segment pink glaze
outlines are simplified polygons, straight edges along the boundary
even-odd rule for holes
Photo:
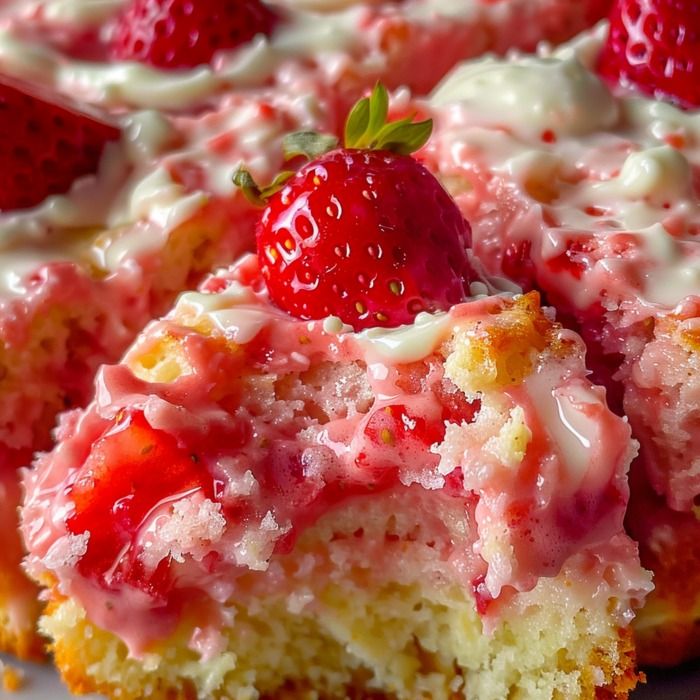
[[[206,116],[153,117],[125,116],[125,141],[106,157],[99,176],[79,182],[67,196],[52,198],[31,212],[0,214],[3,264],[0,268],[0,337],[5,351],[0,406],[0,480],[16,487],[0,488],[0,506],[6,531],[16,531],[19,500],[16,469],[29,463],[35,450],[49,449],[57,412],[85,404],[92,398],[94,373],[104,362],[116,362],[140,330],[153,318],[165,312],[181,289],[195,286],[211,266],[229,261],[252,244],[255,210],[233,187],[229,176],[236,163],[246,159],[261,180],[271,179],[281,166],[280,140],[287,131],[310,126],[311,98],[298,99],[279,94],[226,95]],[[17,535],[0,556],[0,576],[7,590],[0,591],[0,606],[12,613],[12,627],[30,634],[36,619],[36,589],[24,577],[19,567],[23,552]],[[313,115],[314,123],[323,122],[320,109]]]
[[[51,572],[63,593],[76,597],[96,623],[118,633],[137,654],[176,625],[184,599],[190,609],[200,601],[209,624],[218,625],[215,602],[237,594],[236,579],[248,571],[265,571],[272,557],[289,553],[298,537],[322,516],[345,503],[392,493],[413,493],[433,513],[465,512],[471,526],[459,548],[450,547],[443,553],[457,579],[475,592],[481,614],[493,617],[514,592],[530,590],[541,576],[556,576],[565,564],[576,568],[583,552],[611,552],[603,544],[622,536],[622,521],[627,499],[626,470],[632,451],[627,424],[606,409],[603,393],[586,382],[579,341],[570,331],[555,330],[557,342],[570,349],[563,355],[545,355],[522,385],[487,395],[490,402],[497,396],[499,417],[521,409],[531,436],[521,464],[506,463],[489,446],[489,430],[498,431],[498,424],[464,433],[456,453],[447,447],[446,434],[479,424],[480,398],[467,398],[445,376],[439,349],[455,330],[479,322],[485,326],[512,302],[505,296],[482,297],[454,307],[447,315],[423,318],[399,331],[329,332],[321,321],[296,321],[270,305],[253,255],[204,283],[201,294],[185,294],[171,314],[149,326],[120,365],[106,367],[98,374],[96,400],[84,411],[64,415],[55,451],[39,458],[26,480],[27,498],[23,518],[32,575]],[[89,532],[80,513],[114,485],[126,447],[104,448],[135,421],[153,431],[158,445],[170,444],[164,464],[143,466],[152,476],[137,476],[135,499],[146,499],[139,511],[147,514],[126,531],[100,523],[99,532],[114,532],[117,539]],[[176,342],[188,370],[173,381],[161,385],[137,378],[131,369],[166,337]],[[187,523],[198,523],[199,540],[180,556],[168,559],[159,536],[159,521],[179,508],[193,509]],[[340,368],[345,373],[340,384],[294,385],[294,380],[321,366]],[[282,377],[299,392],[286,402],[255,391],[255,382]],[[178,491],[182,479],[156,473],[189,462],[186,492]],[[639,591],[646,586],[634,559],[620,562]],[[204,336],[187,325],[187,319],[216,325]],[[120,523],[118,500],[111,514],[100,505],[100,516]],[[153,477],[159,496],[149,495],[138,484]],[[333,403],[332,391],[347,391],[353,403]],[[151,446],[140,453],[149,461]],[[176,491],[164,496],[169,482]]]

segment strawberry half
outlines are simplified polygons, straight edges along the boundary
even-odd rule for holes
[[[41,93],[24,83],[0,76],[0,155],[3,167],[0,176],[0,211],[28,208],[37,205],[50,195],[67,192],[77,177],[96,172],[103,149],[108,142],[118,140],[122,134],[119,129],[76,110],[52,95]]]
[[[274,27],[277,16],[259,0],[132,0],[118,20],[110,42],[112,56],[117,59],[137,61],[161,68],[172,69],[188,68],[210,62],[215,52],[224,49],[233,49],[250,40],[257,34],[269,35]]]
[[[391,327],[411,323],[418,312],[444,310],[465,299],[465,286],[477,277],[465,252],[470,242],[470,229],[453,200],[431,174],[409,154],[427,142],[432,122],[411,123],[410,118],[387,124],[388,97],[385,89],[378,84],[371,97],[361,101],[350,114],[346,127],[345,146],[320,155],[332,142],[326,137],[317,141],[310,133],[295,134],[287,143],[288,158],[302,154],[315,157],[295,174],[284,173],[266,190],[257,189],[247,172],[240,169],[233,178],[251,196],[268,200],[257,228],[257,251],[272,302],[300,319],[318,319],[334,314],[357,330],[375,326]]]
[[[634,87],[641,92],[659,99],[669,100],[684,108],[700,108],[700,4],[695,0],[617,0],[610,15],[610,32],[599,58],[598,73],[611,83]]]

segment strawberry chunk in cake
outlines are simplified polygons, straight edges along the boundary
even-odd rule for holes
[[[530,289],[539,289],[561,318],[583,334],[594,379],[608,387],[609,401],[627,416],[642,450],[636,463],[628,530],[641,543],[642,561],[656,572],[657,589],[638,626],[643,658],[668,664],[698,652],[697,624],[700,619],[700,523],[697,507],[700,497],[700,366],[698,362],[698,319],[700,315],[700,211],[696,178],[700,162],[700,120],[695,90],[698,62],[689,55],[698,48],[684,40],[700,32],[700,16],[694,3],[680,24],[669,3],[619,3],[610,35],[606,26],[553,53],[542,56],[472,62],[455,69],[430,99],[438,125],[426,162],[451,188],[473,229],[474,249],[490,273],[504,275]],[[618,44],[628,40],[649,57],[649,62],[626,68],[620,64],[636,54]],[[667,80],[652,82],[660,60],[667,65]]]
[[[400,698],[625,698],[637,682],[629,624],[651,584],[623,527],[628,492],[626,469],[636,450],[627,423],[607,408],[603,391],[587,381],[581,339],[553,322],[534,294],[514,296],[491,287],[467,252],[469,229],[453,202],[407,152],[426,141],[430,124],[386,123],[386,93],[379,87],[351,113],[344,148],[322,155],[310,135],[286,141],[289,149],[302,142],[315,159],[285,181],[260,189],[244,169],[235,175],[251,197],[268,200],[257,230],[258,253],[209,278],[198,292],[184,293],[170,314],[147,327],[121,363],[100,370],[93,404],[63,416],[55,450],[39,458],[27,478],[23,526],[29,548],[28,570],[49,589],[50,604],[42,623],[64,678],[74,690],[98,690],[113,698],[168,697],[249,698],[272,693],[309,690],[331,697],[370,693]],[[280,279],[300,290],[291,296]],[[438,275],[446,292],[433,288]]]

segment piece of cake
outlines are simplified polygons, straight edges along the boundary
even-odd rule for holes
[[[68,687],[124,699],[146,697],[250,698],[287,692],[337,697],[370,695],[403,698],[625,698],[637,682],[629,623],[651,585],[632,541],[623,531],[629,461],[636,452],[627,423],[608,409],[603,391],[587,381],[580,337],[553,322],[535,293],[523,296],[499,291],[482,277],[478,263],[468,254],[470,228],[439,183],[409,155],[429,138],[430,122],[386,121],[389,100],[380,85],[352,111],[345,128],[345,146],[325,153],[329,141],[306,133],[286,140],[288,150],[310,153],[311,161],[271,187],[259,187],[244,169],[235,174],[249,197],[267,203],[255,231],[258,253],[209,278],[198,292],[185,293],[165,319],[150,324],[121,362],[99,372],[94,403],[63,416],[55,450],[39,458],[27,477],[23,529],[29,549],[27,569],[48,591],[49,604],[42,625]]]
[[[63,419],[56,451],[40,460],[30,478],[24,517],[32,574],[51,588],[50,603],[41,627],[51,638],[57,666],[73,690],[96,690],[115,698],[168,697],[248,698],[289,688],[309,688],[338,698],[359,691],[398,697],[626,698],[636,679],[628,624],[649,583],[621,526],[627,498],[626,467],[633,452],[626,423],[607,410],[603,393],[586,380],[580,339],[552,323],[533,297],[482,297],[393,331],[346,332],[330,323],[297,321],[269,304],[254,256],[181,299],[169,317],[150,326],[121,364],[101,370],[96,403]]]
[[[635,35],[650,57],[661,37],[676,36],[678,47],[661,46],[656,54],[680,66],[655,82],[658,94],[678,91],[686,107],[698,80],[685,73],[698,66],[687,57],[694,49],[682,41],[700,28],[699,16],[689,10],[679,33],[676,17],[655,16],[652,2],[639,16],[625,9],[625,21],[639,21],[638,33],[616,27],[609,42],[607,25],[552,53],[503,61],[489,59],[465,64],[455,70],[435,92],[430,100],[437,126],[425,163],[447,183],[472,226],[474,250],[490,273],[503,275],[529,289],[538,289],[557,310],[557,317],[583,334],[594,381],[607,386],[610,404],[626,415],[642,449],[635,465],[628,530],[641,544],[642,562],[656,572],[656,590],[637,627],[644,660],[671,663],[699,652],[697,628],[700,620],[700,469],[700,373],[698,335],[700,292],[700,211],[696,178],[700,163],[700,115],[691,109],[684,111],[661,96],[647,96],[644,86],[607,85],[596,73],[596,64],[607,75],[612,70],[601,50],[612,51],[614,42]],[[651,58],[636,69],[644,75],[658,66]]]

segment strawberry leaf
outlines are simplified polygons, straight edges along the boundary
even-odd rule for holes
[[[294,171],[287,170],[279,173],[270,184],[261,189],[261,197],[265,202],[274,194],[283,188],[286,183],[295,173]]]
[[[385,125],[378,135],[372,146],[374,148],[387,150],[404,155],[408,155],[420,149],[429,139],[432,131],[433,123],[431,119],[416,123],[411,123],[412,117]]]
[[[232,178],[234,184],[241,189],[246,199],[256,206],[261,207],[266,206],[268,199],[282,188],[287,181],[294,175],[294,171],[283,171],[279,173],[269,185],[261,188],[255,181],[249,171],[241,165],[234,173]]]
[[[367,130],[369,124],[370,114],[370,102],[369,98],[364,98],[356,103],[348,116],[345,127],[344,140],[344,145],[348,148],[352,148],[359,147],[360,142]]]
[[[248,170],[242,166],[239,166],[232,176],[233,184],[240,188],[248,201],[257,206],[265,206],[265,202],[262,196],[261,190]]]
[[[372,143],[377,135],[387,122],[389,103],[388,93],[384,85],[378,82],[375,86],[369,100],[369,116],[367,128],[363,140],[362,146],[366,146]]]
[[[362,148],[380,150],[387,150],[404,155],[408,155],[420,149],[428,140],[432,131],[433,121],[429,120],[413,123],[413,116],[392,122],[388,122],[389,98],[388,93],[384,85],[378,82],[375,86],[370,97],[360,100],[351,111],[346,122],[344,144],[346,148]]]
[[[386,124],[388,114],[389,100],[387,91],[383,84],[378,82],[375,86],[370,97],[360,100],[355,106],[347,119],[345,133],[345,146],[357,148],[371,148],[376,136]]]

